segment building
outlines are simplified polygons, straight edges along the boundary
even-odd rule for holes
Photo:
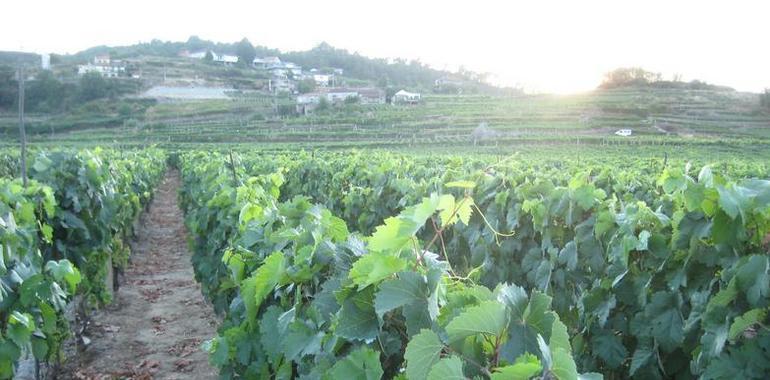
[[[88,63],[84,65],[78,65],[78,75],[84,75],[88,73],[97,73],[104,77],[113,78],[124,76],[126,72],[126,68],[121,61],[110,59],[109,55],[98,55],[94,58],[92,63]]]
[[[41,53],[41,68],[44,70],[50,70],[51,60],[51,55],[47,53],[43,53],[42,55]]]
[[[212,55],[213,57],[213,61],[216,62],[223,63],[226,65],[233,65],[239,62],[239,57],[234,55],[220,54],[213,53]]]
[[[357,89],[359,100],[361,104],[382,104],[386,103],[386,96],[385,92],[379,89],[375,88],[360,88]]]
[[[616,130],[615,135],[616,135],[624,137],[627,137],[632,135],[632,130],[630,129],[621,129],[617,131]]]
[[[94,58],[93,63],[96,65],[106,66],[111,64],[111,60],[109,55],[108,55],[102,54],[104,55],[96,55]]]
[[[420,102],[421,98],[421,93],[416,93],[408,92],[402,89],[394,94],[392,100],[393,104],[415,104]]]
[[[188,54],[187,57],[195,59],[204,59],[206,56],[208,52],[207,50],[202,50],[204,51],[199,51],[193,52]]]
[[[263,68],[268,69],[275,67],[282,67],[282,63],[279,57],[266,57],[264,58],[263,59]]]
[[[296,104],[297,113],[304,114],[310,113],[316,109],[323,98],[331,105],[339,105],[349,99],[356,98],[362,104],[384,104],[386,100],[384,91],[374,88],[323,88],[318,91],[313,93],[303,94],[297,96],[297,106]]]
[[[95,65],[90,63],[85,65],[78,65],[78,75],[84,75],[88,73],[97,73],[104,77],[113,78],[122,76],[125,72],[125,67],[121,66],[109,66]]]
[[[292,81],[285,77],[274,77],[268,81],[268,91],[275,93],[284,92],[292,92],[295,86],[295,82]]]
[[[302,75],[302,67],[294,63],[290,62],[285,62],[283,65],[284,68],[290,72],[293,76],[297,76],[298,77]]]
[[[359,93],[356,89],[338,88],[333,88],[326,91],[326,97],[329,102],[333,104],[337,103],[341,103],[350,98],[359,98]]]
[[[208,54],[210,53],[213,61],[216,62],[222,63],[226,65],[231,65],[236,63],[240,60],[236,55],[220,54],[211,50],[203,50],[190,53],[182,56],[184,56],[195,59],[205,59]],[[179,55],[183,54],[181,51]]]
[[[317,86],[321,87],[325,87],[329,86],[333,79],[333,75],[327,74],[313,74],[312,77],[314,81],[315,81]]]

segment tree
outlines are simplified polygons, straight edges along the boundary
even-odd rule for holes
[[[239,58],[239,62],[247,65],[252,63],[256,55],[256,50],[247,38],[243,38],[236,46],[236,54]]]
[[[308,79],[303,79],[302,81],[298,82],[297,87],[298,92],[303,94],[312,92],[316,89],[316,85],[315,80],[311,78],[306,78]]]
[[[26,93],[25,105],[29,111],[50,112],[54,112],[62,110],[65,99],[68,97],[65,86],[55,78],[53,74],[49,71],[41,71],[35,80],[30,81]]]
[[[87,73],[81,77],[79,84],[79,98],[83,101],[88,101],[103,98],[109,96],[109,83],[98,73]]]
[[[18,96],[18,85],[16,79],[16,72],[11,66],[0,66],[0,109],[12,109],[16,103]]]
[[[187,48],[191,51],[198,51],[202,50],[207,47],[207,42],[202,40],[197,36],[194,35],[189,37],[186,43]]]
[[[330,104],[326,98],[327,97],[321,97],[319,101],[319,103],[316,109],[318,111],[324,111],[329,109],[330,108]]]
[[[205,58],[204,56],[204,61],[209,63],[212,62],[213,62],[214,56],[213,58],[213,54],[211,50],[208,50],[206,53]]]
[[[631,86],[645,86],[662,80],[662,76],[660,73],[650,72],[638,67],[632,67],[628,68],[619,68],[605,74],[605,78],[599,88],[611,88]]]

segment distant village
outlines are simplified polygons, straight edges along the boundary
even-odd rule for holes
[[[344,75],[344,70],[340,68],[329,68],[322,70],[315,68],[305,69],[296,63],[283,61],[277,56],[255,57],[251,63],[252,68],[266,71],[269,77],[266,90],[270,94],[289,93],[296,99],[296,112],[300,114],[307,114],[311,113],[324,104],[335,105],[351,102],[362,104],[384,104],[389,101],[394,104],[418,104],[421,100],[421,94],[400,89],[387,100],[385,90],[373,87],[346,87],[338,86],[338,78]],[[78,65],[77,71],[80,76],[89,73],[96,73],[109,78],[140,78],[142,74],[127,69],[126,63],[120,60],[111,59],[109,55],[95,55],[92,61],[85,64]],[[223,54],[210,50],[191,52],[182,49],[178,56],[190,59],[209,60],[214,63],[226,66],[232,66],[239,63],[239,56]],[[299,86],[303,81],[313,83],[312,91],[302,93]]]

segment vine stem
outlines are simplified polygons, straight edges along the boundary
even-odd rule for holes
[[[498,231],[493,227],[491,225],[484,214],[476,204],[474,202],[473,206],[474,208],[479,214],[482,218],[488,228],[495,234],[495,238],[496,242],[499,246],[499,243],[498,237],[511,237],[515,236],[515,230],[510,232],[511,233],[502,233]]]
[[[434,228],[436,232],[440,237],[440,238],[442,249],[443,258],[449,267],[449,272],[453,277],[457,276],[455,272],[454,272],[450,262],[449,261],[447,256],[447,252],[444,240],[441,231],[437,226],[434,219],[432,218],[431,217],[431,221]]]
[[[444,226],[437,231],[437,232],[423,250],[423,252],[425,251],[434,244],[444,230]],[[463,198],[455,207],[452,213],[448,219],[452,220],[457,213],[464,202],[465,202],[466,198]]]

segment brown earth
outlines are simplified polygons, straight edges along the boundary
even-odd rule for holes
[[[87,348],[67,365],[64,378],[84,380],[121,379],[217,379],[216,371],[209,365],[207,355],[200,347],[202,343],[215,336],[216,321],[212,308],[203,298],[194,277],[186,242],[186,232],[181,211],[177,204],[176,193],[180,182],[178,173],[170,172],[156,191],[155,197],[137,232],[137,241],[133,247],[131,261],[112,304],[95,314],[85,334],[91,341]]]

